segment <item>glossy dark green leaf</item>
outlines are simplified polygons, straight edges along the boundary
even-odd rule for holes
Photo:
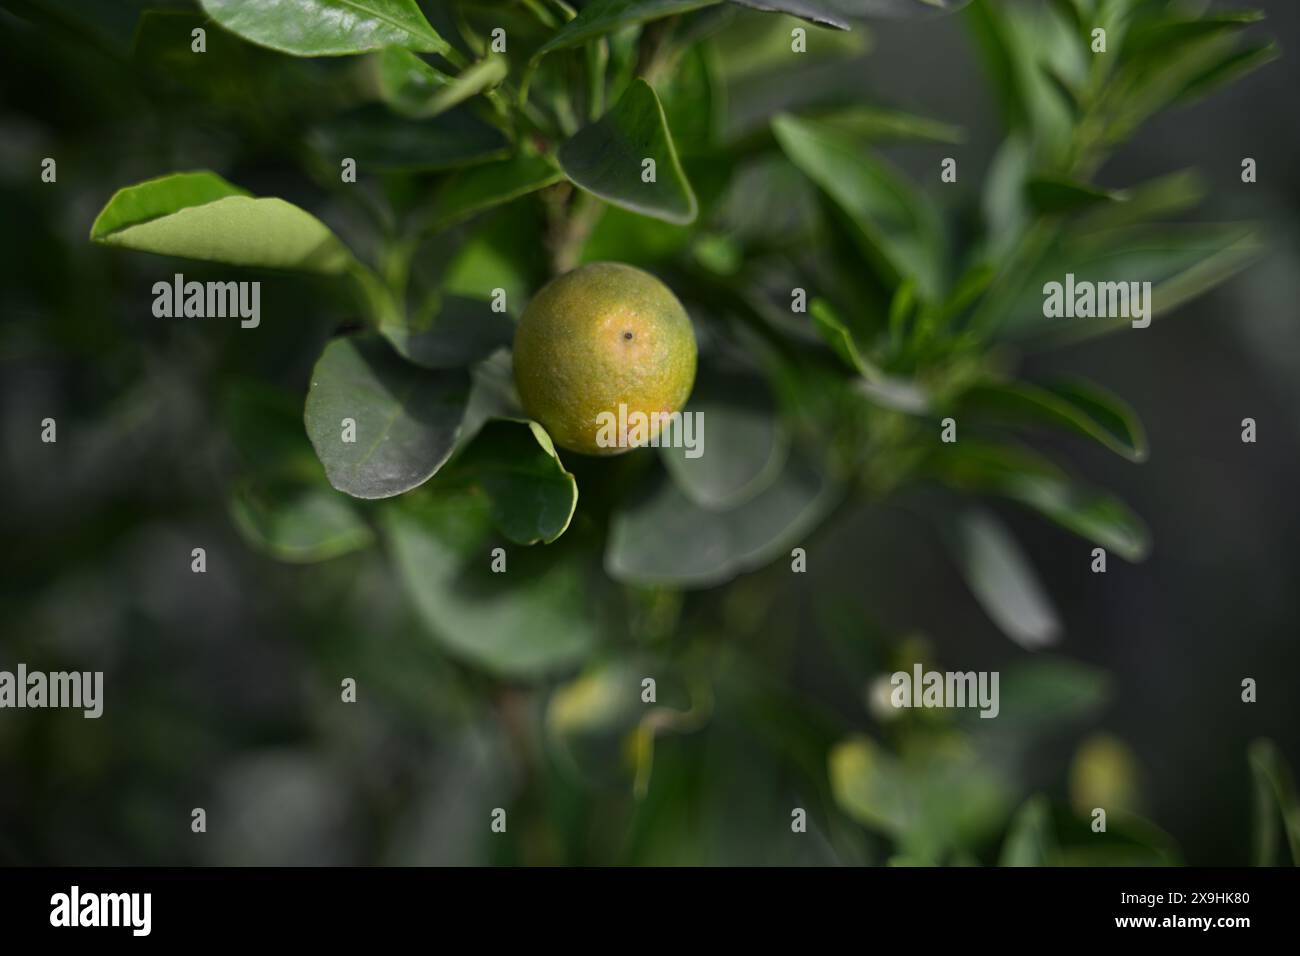
[[[423,52],[442,53],[450,46],[428,23],[415,0],[224,0],[200,0],[203,10],[223,27],[255,43],[298,56],[315,56],[357,54],[396,45]]]
[[[384,498],[403,493],[427,481],[452,453],[468,400],[470,381],[465,370],[432,371],[419,368],[397,356],[381,338],[367,337],[337,339],[329,343],[314,368],[307,397],[305,419],[308,434],[333,488],[360,498]],[[348,422],[355,423],[353,441],[348,441]]]
[[[451,369],[465,367],[486,358],[499,348],[509,347],[513,339],[514,323],[508,314],[493,312],[490,302],[451,294],[445,294],[435,297],[424,312],[404,324],[395,322],[382,324],[379,331],[398,352],[409,361],[426,369]]]
[[[944,536],[960,572],[981,606],[997,626],[1015,642],[1029,649],[1037,649],[1055,642],[1062,630],[1059,618],[1030,563],[1006,528],[990,512],[969,508],[944,525]]]
[[[772,129],[785,154],[842,209],[853,224],[864,251],[890,282],[897,283],[912,278],[922,298],[937,300],[942,291],[942,240],[937,218],[922,196],[897,176],[863,152],[852,136],[819,121],[802,119],[783,114],[773,118]]]
[[[1045,458],[1023,447],[1008,445],[992,445],[969,439],[938,456],[937,466],[940,477],[954,487],[970,492],[1000,495],[1033,509],[1073,532],[1119,554],[1129,561],[1141,561],[1150,547],[1149,532],[1139,518],[1118,499],[1080,487],[1061,469]]]
[[[562,27],[535,55],[539,57],[556,50],[577,45],[627,27],[670,16],[686,13],[716,4],[722,0],[592,0],[579,11],[577,16]]]
[[[824,476],[792,454],[780,476],[757,496],[730,510],[716,511],[696,507],[674,482],[664,480],[629,502],[613,517],[604,565],[612,578],[630,583],[671,585],[692,588],[712,586],[759,567],[785,553],[811,531],[830,506],[835,493]]]
[[[329,488],[304,486],[292,487],[274,485],[264,488],[245,482],[234,490],[230,504],[232,517],[245,540],[258,549],[281,561],[303,563],[323,561],[370,546],[374,539],[373,531],[340,494]]]
[[[449,111],[431,119],[416,121],[396,115],[382,105],[372,104],[324,122],[313,131],[310,143],[335,171],[344,158],[356,160],[359,175],[380,171],[437,171],[472,165],[506,157],[509,152],[509,143],[501,131],[483,121],[463,107]]]
[[[1057,853],[1055,836],[1052,830],[1050,808],[1047,800],[1040,795],[1030,798],[1017,812],[1005,837],[999,859],[999,867],[1042,867],[1054,865]]]
[[[1138,462],[1146,460],[1148,449],[1145,432],[1135,413],[1120,399],[1097,386],[1081,380],[1070,380],[1039,385],[1024,383],[988,383],[974,387],[962,396],[960,411],[1003,424],[1037,424],[1063,428],[1094,440],[1131,461]]]
[[[451,177],[441,188],[429,216],[429,227],[436,229],[445,228],[490,208],[513,200],[563,180],[564,174],[546,157],[521,153],[509,159],[485,164],[462,171]]]
[[[258,267],[335,274],[345,271],[354,261],[350,253],[324,224],[303,209],[277,198],[253,198],[211,172],[193,172],[168,175],[119,190],[98,215],[91,229],[91,239],[102,244],[154,253],[248,267]]]
[[[521,419],[494,419],[486,422],[449,469],[455,478],[467,480],[482,491],[490,501],[494,524],[505,537],[518,544],[553,543],[568,527],[578,501],[578,488],[573,475],[565,469],[547,432],[537,422]]]
[[[579,131],[560,148],[558,155],[560,166],[572,182],[606,201],[634,212],[679,224],[691,223],[697,215],[697,201],[681,167],[662,108],[654,91],[644,80],[637,79],[627,89],[614,107],[595,123]],[[654,160],[654,182],[644,182],[645,160]]]
[[[493,550],[499,540],[493,537],[489,502],[481,495],[441,494],[386,511],[385,526],[394,561],[405,590],[433,639],[454,655],[491,672],[514,678],[534,678],[570,668],[581,662],[597,644],[602,622],[597,610],[599,590],[581,553],[561,542],[546,548],[505,548],[505,572],[492,572]]]
[[[698,415],[702,426],[695,451],[682,447],[661,447],[660,455],[678,487],[694,504],[713,511],[735,507],[759,493],[780,474],[788,451],[788,437],[780,420],[775,398],[765,380],[757,373],[706,366],[702,368],[684,415]]]

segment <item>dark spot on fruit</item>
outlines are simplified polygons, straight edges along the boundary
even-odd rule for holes
[[[630,341],[635,337],[631,331],[625,331],[623,334],[623,339],[626,341]]]

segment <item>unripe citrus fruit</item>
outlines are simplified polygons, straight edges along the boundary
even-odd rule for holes
[[[643,271],[620,263],[592,263],[552,280],[529,302],[515,332],[513,361],[516,385],[525,411],[546,428],[558,446],[588,455],[612,455],[627,450],[626,444],[608,445],[608,416],[619,416],[622,405],[629,421],[641,415],[653,422],[663,421],[655,415],[680,411],[691,393],[696,369],[696,345],[691,322],[680,302],[660,280]]]

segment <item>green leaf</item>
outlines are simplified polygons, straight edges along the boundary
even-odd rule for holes
[[[683,156],[706,153],[717,144],[718,134],[725,117],[725,93],[717,76],[717,69],[709,47],[703,44],[695,44],[682,53],[672,71],[656,78],[655,88],[662,104],[668,128],[672,130],[674,145]]]
[[[277,198],[253,198],[210,171],[172,174],[118,190],[92,224],[90,236],[95,242],[141,251],[247,267],[259,267],[329,274],[343,273],[353,262],[351,254],[322,222],[300,208]]]
[[[1026,136],[1016,134],[1008,137],[995,154],[985,178],[981,200],[981,211],[987,236],[984,257],[992,262],[1003,263],[1014,254],[1031,221],[1025,187],[1033,160],[1032,148]]]
[[[689,12],[716,4],[721,0],[593,0],[581,9],[576,17],[565,24],[535,55],[536,59],[555,50],[578,45],[624,28],[654,20]]]
[[[726,27],[710,39],[711,52],[716,55],[720,75],[727,93],[729,106],[739,106],[742,113],[758,113],[761,109],[767,84],[773,76],[787,80],[791,66],[791,31],[797,24],[794,18],[782,16],[742,16],[730,18]],[[828,31],[817,33],[810,41],[811,55],[807,58],[821,64],[832,58],[847,59],[861,55],[867,48],[866,32],[858,31]],[[764,120],[773,110],[761,114]]]
[[[1048,425],[1066,429],[1094,440],[1131,461],[1140,462],[1146,460],[1148,449],[1145,432],[1135,414],[1121,399],[1090,383],[1078,379],[1042,385],[1023,383],[984,383],[971,388],[961,398],[959,407],[962,414],[970,414],[1001,423]]]
[[[374,534],[345,499],[326,484],[302,425],[301,400],[287,392],[260,384],[236,383],[222,397],[222,417],[242,468],[229,497],[229,509],[237,530],[250,546],[279,560],[299,563],[323,561],[370,545]]]
[[[220,401],[221,418],[237,458],[244,470],[271,478],[297,477],[304,480],[320,477],[311,446],[302,428],[301,399],[285,391],[260,383],[237,381],[226,389]]]
[[[786,247],[811,239],[816,233],[820,199],[815,188],[806,177],[781,157],[769,154],[738,168],[716,208],[713,220],[719,229],[746,246],[759,248]]]
[[[902,857],[933,862],[952,850],[976,848],[993,831],[1008,809],[1009,795],[998,777],[961,738],[953,736],[934,738],[919,737],[900,755],[891,754],[863,735],[842,741],[831,749],[828,760],[831,786],[836,803],[855,820],[896,840]]]
[[[379,337],[367,337],[333,339],[326,347],[313,371],[304,414],[308,434],[332,487],[360,498],[387,498],[409,490],[428,480],[450,456],[460,429],[469,390],[469,375],[462,370],[428,371],[400,359]],[[346,441],[348,420],[355,423],[354,440]]]
[[[718,510],[734,507],[755,496],[780,474],[788,451],[788,436],[779,419],[774,395],[761,375],[743,371],[714,368],[702,370],[684,415],[699,414],[703,423],[696,457],[688,457],[689,448],[661,446],[661,458],[679,488],[693,503],[705,509]]]
[[[1047,215],[1069,214],[1089,209],[1095,206],[1124,201],[1127,197],[1124,193],[1107,190],[1087,184],[1080,183],[1057,177],[1039,176],[1029,179],[1026,185],[1026,195],[1029,203],[1036,213]]]
[[[509,159],[486,164],[462,171],[449,178],[439,191],[430,215],[429,228],[443,229],[492,207],[508,202],[563,180],[564,174],[546,157],[521,153]]]
[[[817,331],[837,355],[850,368],[868,380],[877,381],[883,378],[883,373],[871,362],[862,355],[849,329],[828,302],[815,298],[809,306],[809,312]]]
[[[687,249],[697,233],[693,228],[652,218],[616,207],[609,207],[604,210],[582,247],[581,262],[630,261],[646,264],[670,259]]]
[[[374,58],[375,72],[380,94],[393,110],[406,116],[415,117],[421,116],[433,97],[452,83],[452,77],[436,69],[416,54],[403,47],[392,46],[386,48]]]
[[[981,0],[967,10],[967,20],[997,95],[1006,125],[1014,131],[1024,127],[1028,121],[1027,95],[1024,87],[1019,60],[1014,49],[1014,35],[1007,10],[1003,7]]]
[[[966,440],[937,456],[938,473],[943,480],[960,490],[1001,495],[1039,512],[1069,530],[1133,561],[1143,560],[1150,546],[1149,533],[1139,518],[1117,499],[1081,488],[1062,470],[1040,455],[1022,447],[1006,445],[991,445],[972,440]]]
[[[1248,25],[1265,19],[1262,11],[1241,11],[1211,14],[1193,18],[1181,17],[1161,17],[1156,19],[1138,20],[1125,35],[1120,53],[1123,61],[1141,59],[1152,53],[1165,56],[1175,55],[1180,46],[1236,33]]]
[[[1262,66],[1277,59],[1281,54],[1277,44],[1270,41],[1228,53],[1191,78],[1175,95],[1174,102],[1185,105],[1195,102],[1232,83]]]
[[[989,512],[969,508],[944,526],[945,539],[960,571],[974,595],[990,618],[1013,641],[1029,649],[1037,649],[1055,642],[1061,630],[1061,624],[1030,563],[1005,527]]]
[[[1041,867],[1054,865],[1057,852],[1055,836],[1052,830],[1050,808],[1045,797],[1039,795],[1031,798],[1018,810],[1004,841],[998,865],[1004,867]]]
[[[449,477],[464,478],[480,489],[490,501],[493,520],[498,530],[514,543],[526,545],[554,542],[568,527],[578,501],[578,488],[573,475],[565,469],[548,434],[539,423],[521,419],[495,419],[487,421],[449,469]]]
[[[1293,864],[1300,867],[1300,804],[1297,800],[1294,782],[1283,758],[1275,743],[1270,740],[1261,739],[1251,743],[1248,753],[1254,784],[1253,860],[1256,866],[1274,866],[1276,860],[1278,836],[1277,822],[1279,815]]]
[[[1095,206],[1071,226],[1078,234],[1154,222],[1171,215],[1183,212],[1195,206],[1205,197],[1205,187],[1202,176],[1194,170],[1183,170],[1155,178],[1124,191],[1125,202]]]
[[[1085,108],[1080,99],[1080,94],[1076,86],[1063,76],[1052,63],[1040,64],[1042,73],[1051,88],[1054,89],[1069,109],[1071,116],[1077,121],[1085,114]]]
[[[1036,655],[1032,658],[1015,663],[1003,669],[1000,684],[1000,708],[997,720],[985,720],[972,715],[973,729],[1004,739],[1011,735],[1027,740],[1041,740],[1070,726],[1096,716],[1112,697],[1113,683],[1108,674],[1097,668],[1066,659]]]
[[[666,480],[629,502],[613,516],[604,564],[610,577],[630,583],[673,585],[688,588],[711,587],[766,564],[808,534],[829,509],[835,492],[822,474],[793,454],[779,477],[758,495],[735,508],[721,512],[696,507],[675,483]]]
[[[303,563],[323,561],[370,546],[374,539],[373,531],[340,495],[328,488],[271,486],[263,488],[250,483],[241,483],[233,492],[230,504],[232,518],[245,540],[258,549],[281,561]]]
[[[997,316],[999,336],[1006,338],[1041,336],[1044,344],[1060,344],[1130,327],[1131,319],[1049,319],[1043,316],[1043,286],[1048,282],[1062,282],[1067,273],[1074,273],[1076,283],[1151,281],[1151,317],[1164,314],[1219,284],[1258,258],[1265,247],[1255,228],[1245,225],[1184,224],[1104,229],[1072,237],[1056,247],[1026,281],[1007,297],[985,302],[988,314]]]
[[[498,288],[505,291],[507,312],[515,317],[520,314],[531,291],[541,286],[549,276],[544,258],[536,254],[544,240],[545,224],[538,204],[510,203],[487,215],[457,250],[442,278],[442,291],[487,301]]]
[[[186,208],[202,205],[230,196],[249,196],[247,192],[235,186],[216,174],[208,171],[169,174],[118,190],[99,214],[92,225],[90,236],[92,240],[103,241],[110,235],[130,227],[172,214]]]
[[[491,55],[481,60],[469,65],[445,85],[431,90],[426,98],[417,105],[411,105],[411,97],[404,100],[407,107],[404,111],[407,115],[417,118],[428,118],[439,115],[474,96],[497,86],[505,77],[508,71],[508,61],[502,56]]]
[[[903,19],[941,15],[958,11],[971,0],[826,0],[827,4],[844,15],[855,18],[880,18]]]
[[[1083,88],[1091,69],[1109,69],[1109,57],[1093,57],[1071,24],[1054,10],[1039,4],[1017,4],[981,2],[969,6],[968,17],[998,92],[1008,129],[1032,140],[1037,163],[1048,168],[1063,166],[1068,160],[1075,127],[1077,105],[1071,91]],[[1097,23],[1107,27],[1108,43],[1118,46],[1121,32],[1119,25]]]
[[[959,144],[965,140],[964,131],[957,126],[898,110],[855,104],[831,112],[818,114],[816,119],[825,126],[853,137],[864,143],[893,142],[924,142],[942,144]]]
[[[1057,829],[1056,835],[1060,845],[1058,859],[1060,865],[1068,867],[1127,866],[1170,866],[1179,864],[1177,847],[1172,838],[1149,821],[1119,809],[1112,809],[1107,812],[1107,829],[1101,833],[1092,832],[1086,821],[1079,821],[1074,826]]]
[[[339,162],[345,158],[355,159],[360,175],[375,171],[437,171],[482,163],[508,156],[510,143],[501,131],[480,119],[464,107],[418,122],[396,115],[382,105],[372,104],[333,118],[314,128],[310,138],[311,145],[337,174]]]
[[[499,348],[509,347],[513,339],[514,324],[508,314],[493,311],[489,303],[479,299],[450,294],[443,294],[436,297],[423,314],[408,324],[384,323],[378,330],[398,352],[409,361],[426,369],[451,369],[465,367],[486,358]]]
[[[216,0],[200,0],[203,10],[223,27],[255,43],[297,56],[319,56],[357,54],[397,45],[423,52],[443,53],[451,48],[426,20],[415,0]]]
[[[597,643],[600,630],[598,582],[577,551],[563,541],[544,549],[508,549],[506,572],[493,574],[490,504],[483,496],[441,494],[386,511],[384,523],[395,564],[405,589],[432,637],[457,657],[500,675],[515,678],[534,678],[579,664]]]
[[[823,26],[847,31],[851,28],[849,22],[830,5],[818,3],[813,0],[731,0],[739,5],[762,11],[786,14]]]
[[[908,380],[889,376],[862,354],[849,328],[825,300],[816,299],[810,304],[809,312],[818,333],[845,364],[863,378],[856,385],[858,392],[877,405],[910,414],[923,414],[930,409],[930,399],[922,387]]]
[[[560,148],[558,158],[561,168],[576,185],[617,206],[675,224],[686,224],[694,221],[698,210],[697,200],[680,165],[662,107],[652,87],[638,78],[627,89],[614,107],[595,123],[579,131]],[[643,182],[643,162],[653,158],[655,165],[655,182]]]
[[[864,251],[890,282],[897,284],[909,278],[915,280],[920,296],[934,302],[942,292],[942,240],[936,216],[921,195],[881,164],[865,155],[852,137],[820,121],[800,119],[785,113],[773,118],[772,129],[785,154],[841,208],[855,227],[855,234]]]

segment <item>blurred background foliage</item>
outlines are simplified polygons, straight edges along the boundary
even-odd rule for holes
[[[1257,2],[1268,21],[1217,4],[1098,0],[952,3],[945,18],[918,0],[714,4],[421,1],[426,20],[461,51],[297,58],[244,41],[188,2],[0,3],[3,330],[4,633],[0,666],[106,671],[105,717],[30,710],[0,718],[0,859],[6,863],[1080,864],[1296,862],[1300,819],[1289,771],[1300,748],[1296,629],[1299,332],[1295,67],[1274,45],[1298,34],[1294,4]],[[505,329],[485,326],[484,291],[506,287],[513,314],[553,271],[608,258],[650,268],[678,291],[697,325],[708,452],[701,460],[644,450],[610,461],[547,457],[495,418],[515,413]],[[318,215],[378,278],[358,299],[348,279],[248,271],[262,281],[262,324],[153,318],[150,289],[159,278],[230,279],[230,268],[107,250],[86,241],[92,220],[119,187],[195,168]],[[424,486],[384,502],[356,501],[331,488],[302,423],[317,357],[368,323],[383,331],[377,377],[468,368],[468,406],[453,462]],[[638,74],[648,79],[682,172],[662,209],[636,210],[589,163],[642,134],[618,105]],[[1179,314],[1140,331],[1043,322],[1040,284],[1062,274],[1155,281],[1157,303]],[[1001,671],[1001,715],[891,709],[886,677],[919,661],[928,668]],[[579,500],[567,529],[524,507],[518,485]],[[496,24],[511,36],[505,64],[477,55]],[[1086,52],[1091,25],[1108,27],[1107,59]],[[357,186],[338,184],[338,156],[358,159]],[[957,446],[938,445],[940,416],[960,421]],[[596,15],[625,17],[617,31],[580,32]],[[1111,552],[1106,575],[1088,572],[1095,544]],[[38,181],[44,156],[58,157],[58,184]],[[1239,441],[1244,416],[1261,422],[1257,445]],[[191,808],[208,810],[208,834],[190,834]],[[791,288],[809,290],[808,314],[790,312]],[[1259,680],[1259,703],[1240,703],[1242,678]],[[40,443],[42,418],[58,419],[58,444]],[[808,29],[808,54],[790,54],[793,28]],[[957,182],[939,183],[940,160],[958,158]],[[1258,160],[1259,183],[1240,182],[1242,157]],[[488,570],[494,546],[507,547],[509,572]],[[191,548],[207,549],[207,574],[190,573]],[[203,24],[209,50],[190,53],[190,29]],[[357,679],[357,704],[339,702],[344,677]],[[791,574],[790,548],[806,550],[807,573]],[[488,830],[495,807],[509,811],[506,834]],[[1107,833],[1088,828],[1096,806],[1108,808]],[[808,832],[791,832],[792,809],[807,810]],[[499,462],[529,463],[500,485]]]

